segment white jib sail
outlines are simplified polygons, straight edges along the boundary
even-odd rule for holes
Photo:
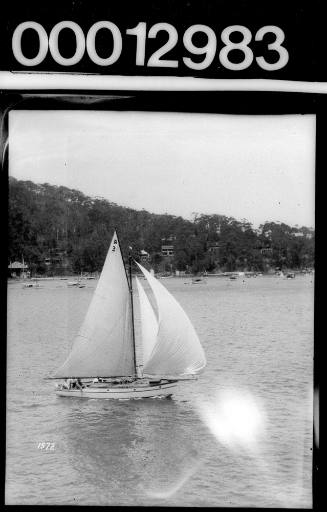
[[[143,354],[143,366],[147,363],[155,345],[157,341],[158,328],[158,324],[156,316],[148,298],[138,278],[136,278],[137,287],[140,306],[140,314],[142,350]]]
[[[181,306],[162,284],[149,273],[145,268],[138,264],[139,267],[149,283],[156,299],[159,313],[159,325],[156,343],[148,361],[144,366],[144,373],[154,375],[171,375],[194,374],[203,368],[206,364],[206,358],[204,352],[194,328],[185,312]]]
[[[126,274],[117,236],[115,232],[97,285],[83,324],[75,338],[71,352],[64,364],[55,373],[55,377],[66,377],[127,376],[134,375],[134,352],[132,332],[132,321],[130,293]]]

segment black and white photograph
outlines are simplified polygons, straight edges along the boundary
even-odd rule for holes
[[[9,114],[9,168],[8,367],[7,456],[6,495],[7,504],[49,504],[175,506],[253,506],[310,508],[311,500],[313,385],[314,209],[315,115],[251,116],[145,112],[19,110]]]
[[[225,2],[191,0],[111,3],[67,0],[51,7],[33,0],[18,11],[13,4],[6,22],[0,20],[0,88],[2,187],[5,192],[3,238],[8,240],[4,258],[5,330],[5,504],[42,506],[183,507],[313,509],[317,506],[319,456],[319,403],[318,346],[316,336],[318,265],[316,253],[317,192],[326,160],[325,144],[327,75],[323,66],[317,71],[319,32],[312,27],[316,15],[304,0],[287,10],[279,0],[268,8],[237,0],[233,8]]]

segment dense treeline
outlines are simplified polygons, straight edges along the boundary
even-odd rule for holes
[[[158,270],[188,270],[194,273],[203,271],[266,270],[277,267],[295,269],[314,267],[314,231],[305,227],[291,227],[282,223],[267,222],[256,231],[246,219],[241,221],[221,215],[196,215],[192,221],[168,214],[159,215],[123,207],[101,198],[90,198],[79,191],[60,186],[34,184],[30,181],[19,181],[10,177],[9,186],[9,239],[8,262],[25,260],[33,273],[48,273],[57,264],[57,271],[89,272],[101,270],[114,228],[118,230],[123,250],[127,251],[128,246],[132,246],[134,257],[138,258],[141,248],[150,254],[152,267]],[[161,247],[164,242],[174,245],[174,256],[162,257]]]

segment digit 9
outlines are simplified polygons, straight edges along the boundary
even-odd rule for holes
[[[205,55],[204,59],[200,62],[195,62],[189,57],[183,57],[183,61],[187,67],[197,70],[201,70],[207,68],[212,62],[216,54],[217,40],[216,36],[213,30],[209,27],[201,24],[197,24],[193,25],[186,30],[183,37],[183,42],[186,49],[191,53],[195,55]],[[195,45],[192,41],[193,37],[197,32],[205,34],[207,38],[207,42],[204,46],[200,47]]]

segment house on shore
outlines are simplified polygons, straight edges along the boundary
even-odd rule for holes
[[[15,262],[9,264],[8,267],[8,277],[17,278],[25,278],[30,277],[30,273],[28,269],[30,267],[23,262],[13,261]]]
[[[139,256],[141,263],[148,263],[150,260],[150,254],[146,251],[142,249],[139,253]]]
[[[161,253],[163,257],[170,257],[174,256],[174,245],[172,244],[162,244],[161,249]]]
[[[49,249],[48,255],[44,260],[44,264],[46,268],[46,273],[49,275],[63,275],[68,273],[72,271],[69,259],[66,250],[61,250],[56,248],[54,249]]]

